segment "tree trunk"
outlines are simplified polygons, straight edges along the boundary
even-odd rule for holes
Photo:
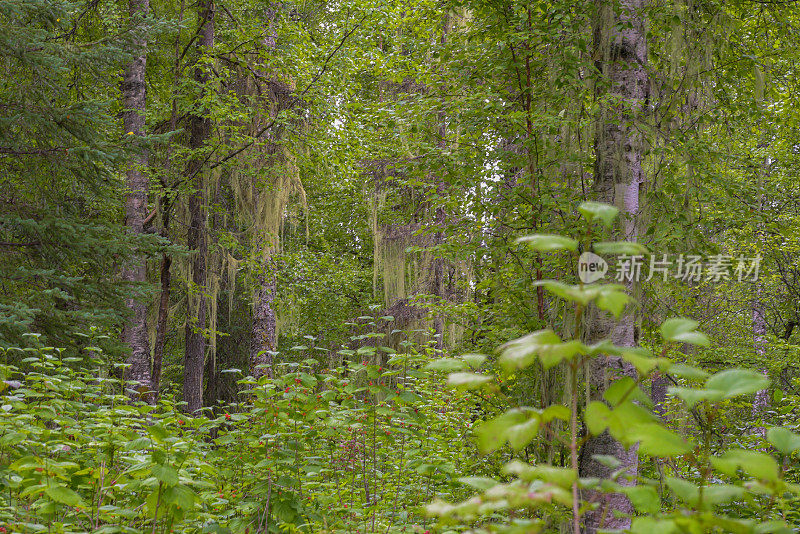
[[[620,210],[623,218],[618,237],[634,241],[637,236],[636,214],[639,210],[640,188],[645,180],[642,164],[643,154],[642,140],[635,126],[635,121],[648,96],[648,80],[645,65],[647,56],[643,21],[641,17],[642,0],[623,0],[619,2],[620,12],[611,14],[616,4],[606,0],[598,0],[594,31],[594,56],[601,78],[598,82],[599,102],[612,102],[602,107],[595,138],[595,161],[593,193],[596,200],[616,205]],[[581,452],[580,477],[610,478],[612,470],[594,459],[593,455],[607,455],[616,457],[626,469],[626,476],[635,477],[639,468],[636,446],[627,449],[607,433],[588,439]],[[600,505],[584,516],[584,532],[593,533],[601,529],[624,529],[630,527],[630,518],[615,518],[615,512],[633,514],[633,507],[625,495],[589,491],[584,497]],[[636,341],[634,313],[630,309],[617,321],[593,307],[589,313],[586,330],[587,341],[591,343],[608,338],[618,346],[634,346]],[[593,398],[599,399],[610,383],[623,376],[636,377],[632,366],[618,357],[604,356],[592,361],[587,378]],[[629,282],[629,291],[633,292],[635,282]]]
[[[203,114],[203,110],[196,110],[189,118],[189,127],[190,135],[189,146],[194,152],[192,158],[187,166],[187,175],[192,181],[193,190],[188,203],[190,219],[187,235],[187,246],[192,255],[192,268],[191,293],[195,293],[195,300],[189,307],[185,338],[185,347],[183,396],[190,414],[202,408],[203,390],[203,375],[206,346],[207,310],[205,293],[207,283],[206,262],[207,254],[205,190],[205,178],[203,170],[203,157],[199,152],[209,138],[211,130],[211,120]],[[200,7],[200,27],[198,31],[198,45],[200,55],[211,52],[214,41],[214,8],[212,0],[206,0]],[[195,67],[194,78],[201,90],[205,91],[209,78],[205,68],[199,64]],[[193,318],[191,314],[196,310]]]
[[[765,316],[765,309],[762,294],[762,284],[756,281],[755,294],[751,303],[751,311],[754,351],[757,359],[758,365],[762,366],[761,371],[764,375],[768,376],[766,365],[767,330]],[[758,221],[756,231],[758,238],[757,242],[760,250],[764,248],[764,230],[763,219],[764,197],[764,180],[770,165],[770,160],[768,156],[764,161],[763,168],[758,175],[758,188],[759,192],[758,203]],[[767,410],[769,403],[769,389],[763,389],[756,392],[752,409],[752,417],[757,420],[761,419]],[[762,436],[766,437],[766,428],[761,425],[756,428],[756,432]],[[769,146],[764,144],[765,148]]]
[[[261,259],[257,280],[257,292],[254,297],[249,360],[250,372],[256,379],[264,376],[273,377],[273,354],[277,346],[277,322],[275,306],[277,283],[273,254],[276,245],[272,240],[277,239],[277,235],[267,235],[254,237],[257,256]],[[270,4],[267,13],[268,25],[264,42],[265,48],[271,53],[276,52],[277,34],[274,28],[274,22],[278,15],[278,7]],[[259,192],[261,186],[255,182],[253,186],[257,192],[258,202],[267,202],[266,194],[282,194],[275,186]],[[291,104],[271,91],[270,94],[276,109],[274,113],[288,108]],[[277,128],[266,137],[271,141],[277,140],[282,132],[283,128]],[[270,153],[274,151],[275,147],[272,143],[269,149]],[[279,223],[276,232],[281,227]]]
[[[258,291],[255,297],[253,309],[252,332],[250,351],[250,373],[257,378],[264,376],[273,377],[273,356],[277,343],[276,330],[275,299],[277,288],[273,262],[271,260],[271,252],[266,252],[266,259],[262,262],[261,269],[258,279]]]
[[[151,388],[150,351],[147,323],[147,304],[131,298],[126,300],[126,305],[131,313],[123,328],[122,340],[130,349],[130,354],[127,359],[128,366],[125,372],[125,379],[134,382],[135,396],[149,401],[153,399],[149,392]],[[132,137],[134,142],[144,134],[146,98],[146,87],[145,78],[147,43],[143,31],[134,40],[136,54],[125,71],[122,88],[123,96],[123,125],[126,136]],[[130,234],[142,234],[147,211],[148,179],[144,172],[149,160],[145,146],[139,146],[127,169],[126,179],[125,223]],[[122,272],[122,279],[128,282],[140,284],[146,282],[146,259],[138,253],[132,257]],[[129,0],[130,19],[137,22],[146,17],[149,10],[149,0]]]

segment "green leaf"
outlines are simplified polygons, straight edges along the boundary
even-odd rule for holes
[[[631,503],[638,512],[645,514],[656,514],[660,512],[661,508],[661,500],[655,488],[645,485],[638,485],[631,487],[622,487],[621,491],[630,499]]]
[[[475,432],[478,442],[478,446],[482,453],[487,453],[499,449],[505,442],[508,429],[529,419],[521,410],[514,409],[482,423],[475,428]]]
[[[708,372],[696,367],[681,363],[673,363],[669,368],[668,373],[681,378],[692,380],[704,380],[710,376]]]
[[[800,449],[800,435],[792,432],[785,428],[779,427],[773,427],[768,430],[766,436],[768,441],[780,452],[784,454],[790,454]]]
[[[563,361],[572,359],[576,354],[585,354],[585,346],[581,342],[573,340],[543,347],[539,354],[539,358],[544,369],[548,370]]]
[[[638,255],[646,255],[650,251],[643,245],[635,242],[619,241],[615,241],[613,242],[597,242],[592,245],[594,251],[600,254]]]
[[[600,294],[598,286],[590,286],[569,285],[559,282],[551,280],[543,280],[532,283],[535,286],[542,286],[550,292],[558,296],[567,301],[576,302],[584,306],[587,305]]]
[[[461,370],[465,368],[465,365],[463,361],[452,358],[441,358],[429,362],[424,368],[427,370],[449,372]]]
[[[571,417],[570,409],[565,406],[561,405],[551,405],[544,410],[541,414],[541,419],[543,423],[547,423],[554,419],[560,419],[564,421],[569,421]]]
[[[509,427],[507,431],[507,438],[512,449],[516,451],[522,450],[524,448],[535,438],[538,432],[540,424],[539,416],[535,416],[528,420],[520,424]]]
[[[152,473],[155,478],[168,486],[173,486],[178,484],[178,474],[176,470],[170,466],[166,465],[155,464],[152,468]]]
[[[485,491],[493,487],[499,483],[491,478],[481,477],[462,477],[457,479],[461,483],[476,489],[480,491]]]
[[[611,412],[607,405],[605,403],[598,401],[591,401],[586,409],[584,419],[591,434],[596,435],[602,434],[608,426]]]
[[[482,354],[466,354],[461,357],[470,367],[474,369],[478,369],[485,361],[487,357]]]
[[[662,362],[663,360],[654,358],[648,350],[641,348],[632,348],[630,349],[626,349],[621,352],[621,357],[625,360],[632,364],[640,375],[646,376]]]
[[[710,342],[706,335],[695,330],[699,323],[690,319],[680,318],[672,318],[663,322],[660,329],[665,340],[675,342],[685,343],[703,346],[709,346]]]
[[[567,237],[556,235],[537,234],[522,237],[517,239],[517,243],[526,243],[539,252],[545,252],[562,250],[577,251],[578,244],[576,240]]]
[[[524,368],[530,366],[538,355],[544,348],[561,342],[561,339],[551,330],[540,330],[509,342],[501,346],[501,356],[499,359],[499,363],[506,372],[510,372],[515,369]]]
[[[165,428],[159,424],[153,424],[155,425],[148,426],[147,430],[156,441],[161,442],[166,439],[169,434]]]
[[[461,389],[471,390],[478,389],[492,380],[492,376],[466,372],[460,372],[456,373],[451,373],[448,377],[448,385]]]
[[[73,507],[79,506],[83,503],[81,497],[74,491],[64,486],[50,486],[45,489],[46,495],[55,501]]]
[[[712,457],[711,460],[712,465],[721,472],[730,476],[735,476],[737,468],[741,468],[747,473],[756,478],[773,482],[779,480],[779,468],[777,463],[774,458],[762,452],[739,449],[732,449],[727,451],[721,457]]]
[[[705,501],[712,505],[727,504],[734,500],[744,497],[747,493],[746,489],[740,486],[737,486],[725,484],[714,484],[704,488],[703,497]]]
[[[696,485],[682,479],[671,477],[665,477],[665,484],[671,489],[674,494],[684,502],[692,506],[696,505],[699,495],[699,487]]]
[[[625,291],[602,288],[597,297],[596,303],[597,307],[603,310],[608,311],[618,318],[620,317],[626,305],[631,299],[631,298]]]
[[[542,464],[543,465],[534,466],[531,475],[536,479],[565,488],[570,488],[577,479],[578,475],[577,472],[569,468],[565,468]]]
[[[688,453],[693,447],[685,440],[677,434],[665,428],[659,423],[636,424],[628,434],[631,439],[639,442],[639,453],[657,457],[674,456]]]
[[[724,394],[723,398],[730,398],[741,395],[750,394],[768,387],[769,383],[769,379],[762,374],[751,370],[741,369],[730,369],[712,375],[706,382],[705,389],[719,391]]]
[[[578,207],[578,210],[589,222],[596,218],[602,220],[607,227],[611,227],[611,226],[619,211],[619,209],[612,205],[596,202],[589,201],[581,203]]]
[[[189,487],[182,485],[177,485],[179,486],[170,487],[165,490],[163,496],[165,502],[175,505],[184,510],[190,510],[194,508],[194,504],[198,499],[196,494]]]

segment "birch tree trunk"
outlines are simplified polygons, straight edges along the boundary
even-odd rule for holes
[[[620,209],[622,220],[618,238],[635,240],[637,236],[636,216],[639,209],[640,189],[645,180],[642,164],[643,142],[634,124],[648,97],[648,79],[645,67],[647,56],[642,10],[643,0],[621,0],[619,4],[605,0],[598,0],[594,32],[594,56],[601,78],[598,82],[598,99],[602,104],[595,137],[595,161],[593,193],[596,200],[615,205]],[[627,484],[624,476],[635,477],[638,469],[637,447],[627,449],[606,432],[588,440],[581,451],[580,477],[610,478],[613,470],[594,459],[593,455],[607,455],[617,458],[626,471],[621,482]],[[615,512],[633,514],[632,505],[625,495],[588,491],[584,497],[600,505],[584,515],[584,532],[593,533],[601,529],[624,529],[630,527],[630,519],[615,517]],[[585,334],[590,344],[605,338],[620,346],[634,346],[636,342],[634,311],[628,309],[618,321],[594,308],[589,311]],[[611,382],[624,376],[636,377],[635,368],[620,358],[607,355],[591,361],[587,378],[593,399],[600,399]],[[634,292],[636,282],[629,282],[629,291]],[[618,4],[620,12],[613,11]]]
[[[202,408],[204,363],[206,348],[207,309],[205,293],[207,284],[206,260],[208,252],[206,229],[205,176],[203,170],[203,156],[200,151],[210,136],[211,128],[211,119],[204,115],[204,110],[194,110],[188,120],[190,136],[189,146],[194,152],[192,158],[187,166],[187,176],[192,179],[192,192],[188,202],[190,219],[187,234],[187,246],[192,255],[192,271],[191,290],[195,293],[194,303],[190,303],[185,335],[185,346],[183,396],[187,404],[187,412],[192,413]],[[214,43],[214,6],[212,0],[206,0],[200,5],[198,37],[199,55],[210,53]],[[194,79],[198,86],[205,92],[209,77],[204,67],[198,63],[195,68]]]
[[[150,351],[147,323],[147,305],[142,302],[132,298],[126,300],[126,306],[131,312],[123,328],[122,340],[131,350],[126,362],[129,366],[125,372],[125,379],[135,382],[136,396],[152,402],[152,396],[148,393],[151,388]],[[145,78],[147,43],[145,35],[141,31],[134,40],[136,54],[126,69],[122,83],[123,103],[123,124],[125,134],[137,140],[144,135],[146,98],[146,85]],[[126,172],[125,223],[130,234],[142,234],[147,211],[148,179],[144,171],[148,163],[148,155],[144,146],[139,146]],[[123,270],[122,279],[132,283],[144,283],[146,279],[146,259],[138,254],[133,257]],[[147,16],[149,9],[149,0],[130,0],[129,6],[130,20],[138,22]]]

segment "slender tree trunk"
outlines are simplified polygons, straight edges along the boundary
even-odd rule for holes
[[[616,205],[621,210],[623,221],[619,237],[635,240],[637,236],[636,214],[639,210],[640,188],[645,180],[642,164],[643,154],[642,140],[635,126],[636,117],[641,111],[648,95],[648,80],[645,64],[647,56],[642,11],[643,0],[621,0],[619,4],[605,0],[598,0],[594,36],[594,50],[597,69],[602,76],[598,83],[600,102],[609,102],[603,105],[595,137],[595,163],[593,193],[597,200]],[[580,473],[582,477],[610,478],[612,470],[594,459],[593,455],[607,455],[616,457],[626,469],[626,476],[635,477],[639,468],[636,447],[627,449],[606,432],[587,441],[581,452]],[[630,527],[630,518],[615,518],[615,512],[634,513],[630,501],[622,494],[587,492],[586,498],[600,504],[597,509],[587,512],[584,518],[585,533],[593,533],[601,529],[624,529]],[[589,314],[586,330],[587,342],[609,339],[618,346],[634,346],[636,341],[634,313],[629,310],[617,321],[593,307]],[[636,377],[633,367],[618,357],[605,356],[592,361],[587,378],[593,398],[600,398],[608,385],[616,379],[625,376]],[[618,4],[620,13],[609,14]],[[629,291],[633,292],[635,282],[629,282]]]
[[[129,366],[125,372],[125,379],[135,382],[136,396],[151,401],[153,397],[148,393],[151,387],[150,372],[150,350],[147,323],[147,307],[145,303],[132,298],[126,300],[126,305],[131,313],[122,331],[122,341],[129,346],[131,352],[127,359]],[[145,70],[146,64],[147,42],[143,32],[134,39],[136,54],[125,71],[122,88],[124,109],[123,114],[124,132],[136,140],[144,134],[146,98]],[[148,155],[144,146],[140,146],[130,162],[126,174],[125,223],[130,234],[142,234],[147,211],[148,179],[144,171],[148,163]],[[123,280],[133,283],[144,283],[146,279],[146,259],[138,254],[130,259],[122,274]],[[148,15],[149,8],[149,0],[129,0],[130,20],[139,21]]]
[[[250,353],[250,372],[255,377],[267,376],[272,377],[273,356],[277,343],[276,326],[275,299],[277,288],[277,284],[271,252],[266,252],[258,278],[258,290],[254,300]]]
[[[278,236],[257,236],[254,241],[262,240],[256,243],[257,253],[261,260],[257,281],[257,292],[254,298],[249,362],[251,375],[257,378],[264,376],[273,377],[273,353],[277,346],[277,320],[275,306],[275,300],[277,292],[277,282],[273,254],[275,250],[275,243],[270,241]],[[270,5],[267,12],[269,23],[264,41],[264,47],[272,53],[276,52],[277,34],[274,28],[274,22],[278,14],[278,7]],[[268,191],[256,192],[259,202],[266,202],[265,194],[282,194],[275,186]],[[286,102],[272,92],[274,105],[279,109],[285,109]],[[277,129],[269,135],[271,140],[277,139],[283,129]],[[254,188],[259,188],[259,184],[253,183]]]
[[[191,160],[187,166],[187,174],[192,180],[193,189],[188,203],[190,219],[187,235],[188,250],[193,253],[192,268],[191,292],[195,293],[194,303],[189,306],[186,330],[183,395],[190,413],[197,411],[202,407],[203,391],[203,377],[206,346],[207,310],[205,293],[207,284],[206,262],[207,256],[205,184],[205,176],[203,170],[203,156],[199,153],[210,136],[211,128],[211,119],[206,116],[202,110],[197,110],[189,118],[189,127],[190,135],[189,146],[194,152]],[[214,6],[212,0],[206,0],[200,7],[200,27],[198,31],[198,45],[200,55],[211,52],[214,41]],[[194,77],[196,84],[205,91],[209,78],[205,68],[199,64],[195,67]]]
[[[437,230],[434,236],[435,244],[438,248],[445,243],[445,225],[447,213],[441,202],[446,198],[448,183],[441,179],[437,184],[437,198],[439,203],[436,207],[434,217]],[[432,288],[433,294],[441,300],[447,298],[445,287],[445,275],[446,261],[444,257],[434,257],[432,268],[433,272],[433,279]],[[443,152],[447,145],[447,125],[445,111],[443,108],[437,115],[437,133],[438,137],[437,146]],[[441,313],[437,313],[434,319],[435,342],[437,349],[443,350],[445,346],[445,321]],[[446,45],[450,26],[450,12],[445,12],[444,17],[440,42],[442,46]],[[447,95],[447,87],[446,82],[442,88],[443,93]],[[442,254],[441,250],[437,250],[435,254]],[[444,108],[445,102],[443,98],[442,104]]]
[[[762,286],[761,282],[756,282],[755,294],[751,302],[751,315],[754,351],[758,363],[761,367],[761,371],[765,376],[769,375],[765,366],[766,361],[767,333],[764,302],[762,296]],[[756,392],[752,409],[752,417],[757,420],[762,418],[767,409],[769,402],[769,389],[763,389]],[[763,199],[764,178],[769,166],[769,157],[764,160],[764,169],[758,174],[758,187],[759,191],[758,206],[758,214],[759,218],[763,217],[764,197]],[[758,244],[764,246],[763,224],[760,220],[757,225]],[[766,429],[761,425],[756,428],[756,433],[766,437]]]
[[[168,317],[171,288],[171,271],[172,257],[167,253],[163,253],[160,269],[160,280],[161,284],[155,341],[153,351],[152,380],[152,388],[156,401],[159,397],[160,383]],[[168,236],[172,212],[172,189],[168,184],[165,178],[161,178],[161,183],[163,190],[161,202],[162,222],[161,235],[165,240]],[[173,86],[177,87],[181,76],[180,61],[180,50],[181,32],[179,31],[175,39],[174,54],[174,81]],[[170,121],[170,131],[175,131],[177,127],[177,95],[173,93],[172,106]],[[185,9],[185,0],[181,0],[178,20],[178,24],[182,25]],[[167,169],[172,169],[172,144],[168,148]]]

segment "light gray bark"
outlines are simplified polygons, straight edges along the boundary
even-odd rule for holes
[[[258,290],[254,300],[250,353],[250,373],[255,377],[267,376],[272,377],[273,355],[277,344],[276,327],[275,300],[277,285],[273,263],[269,257],[262,264],[258,279]]]
[[[135,382],[133,389],[136,397],[151,401],[153,397],[149,394],[151,377],[150,366],[151,362],[147,320],[147,306],[144,302],[131,298],[125,301],[130,313],[123,328],[122,340],[131,349],[126,361],[128,365],[124,379]],[[122,85],[123,101],[123,125],[126,136],[135,142],[144,135],[146,98],[146,87],[145,78],[147,43],[144,33],[140,31],[134,40],[136,52],[125,72]],[[147,211],[148,178],[144,171],[148,163],[148,156],[145,146],[139,145],[129,164],[126,175],[125,223],[130,234],[142,234]],[[146,279],[146,259],[138,253],[131,258],[122,272],[122,280],[133,283],[144,283]],[[139,22],[149,13],[149,0],[130,0],[129,9],[131,21]]]
[[[643,143],[635,123],[646,102],[649,85],[645,67],[647,56],[642,8],[644,0],[622,0],[618,3],[607,0],[598,0],[594,32],[594,50],[597,69],[601,75],[598,85],[598,100],[603,103],[595,137],[595,161],[593,195],[596,200],[615,205],[621,210],[622,224],[616,237],[631,240],[637,237],[636,216],[639,210],[640,189],[645,180],[643,169]],[[580,473],[582,477],[610,478],[612,470],[594,459],[593,455],[607,455],[616,457],[626,469],[627,477],[635,477],[639,468],[636,447],[627,449],[608,433],[588,439],[581,452]],[[594,492],[589,491],[583,497],[600,504],[597,508],[584,514],[584,531],[591,534],[601,529],[624,529],[630,527],[630,519],[615,517],[615,511],[631,515],[633,507],[625,495]],[[589,310],[586,328],[586,340],[591,343],[610,338],[617,346],[633,346],[637,343],[634,312],[628,309],[618,321],[594,308]],[[602,356],[592,361],[587,376],[592,398],[599,399],[612,381],[625,376],[636,377],[632,366],[618,357]],[[627,287],[632,293],[635,288],[632,281]]]

